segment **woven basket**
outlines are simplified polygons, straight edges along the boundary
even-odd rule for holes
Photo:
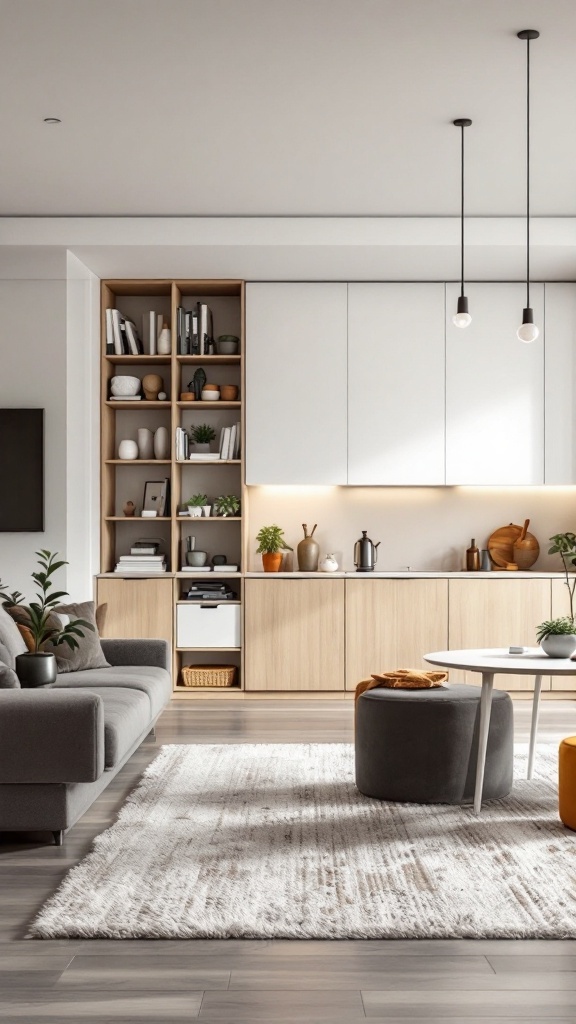
[[[181,677],[183,685],[187,687],[230,687],[234,685],[236,681],[236,666],[230,665],[192,665],[190,666],[183,666],[181,672]]]

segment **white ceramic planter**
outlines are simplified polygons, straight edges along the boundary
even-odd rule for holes
[[[125,439],[120,441],[118,449],[118,458],[126,461],[138,459],[138,446],[135,440]]]
[[[188,506],[188,515],[193,518],[198,518],[202,516],[202,506]]]
[[[212,505],[206,505],[202,507],[203,516],[209,518],[211,514]]]
[[[549,635],[542,640],[540,646],[549,657],[554,658],[570,658],[572,654],[576,651],[576,634],[560,634],[558,635]]]

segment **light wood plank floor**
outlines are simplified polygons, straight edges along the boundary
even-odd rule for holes
[[[568,941],[247,941],[25,941],[27,924],[67,871],[87,852],[94,836],[107,827],[161,743],[292,742],[351,742],[353,708],[350,702],[217,701],[172,704],[159,721],[156,742],[146,741],[59,848],[48,844],[46,835],[12,836],[0,833],[0,1020],[16,1024],[78,1021],[89,1024],[132,1024],[200,1020],[234,1024],[251,1021],[359,1024],[462,1021],[466,1024],[501,1024],[512,1021],[566,1024],[576,1022],[576,942]],[[542,705],[540,740],[550,742],[576,731],[576,702],[550,701]],[[521,742],[528,739],[531,704],[515,702],[516,735]]]

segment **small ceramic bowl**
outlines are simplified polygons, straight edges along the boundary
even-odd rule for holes
[[[229,355],[235,354],[238,352],[239,342],[239,338],[236,336],[228,335],[218,336],[217,343],[218,354]]]
[[[191,392],[184,392],[180,393],[180,400],[183,401],[194,401],[195,399],[195,394]]]
[[[226,401],[236,401],[238,397],[238,387],[234,385],[223,385],[220,390],[220,394],[221,400]]]
[[[207,384],[204,384],[203,390],[210,391],[218,391],[220,390],[220,386],[215,384],[209,383],[205,383]]]
[[[127,396],[131,397],[137,395],[140,390],[141,382],[139,378],[132,376],[122,375],[112,377],[111,384],[111,393],[116,397]]]
[[[202,401],[216,401],[220,400],[220,391],[206,390],[201,391],[201,397]]]

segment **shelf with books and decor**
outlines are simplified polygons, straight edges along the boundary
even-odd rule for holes
[[[97,585],[98,601],[114,605],[115,624],[105,628],[118,631],[124,621],[129,636],[155,636],[171,634],[175,696],[187,698],[243,691],[242,604],[246,538],[243,444],[244,426],[244,284],[240,281],[151,279],[101,282],[101,562]],[[178,606],[195,607],[195,592],[215,596],[202,602],[207,608],[230,604],[222,619],[235,607],[236,642],[206,648],[203,636],[181,645],[177,644]],[[207,677],[222,664],[224,649],[233,685],[213,686],[183,685],[183,674],[189,679],[195,674],[182,671],[195,664],[206,665]],[[200,518],[180,514],[185,504],[200,493],[212,510]],[[205,551],[205,565],[190,565],[187,553]],[[209,435],[211,452],[194,450],[200,437]],[[202,400],[203,384],[208,392],[219,393],[218,400]],[[224,501],[224,514],[215,514],[218,500]],[[163,512],[154,517],[141,514],[151,508]],[[164,433],[162,445],[156,445],[157,432]],[[143,604],[147,614],[139,617],[137,609]],[[201,459],[202,454],[213,454],[213,460]],[[186,459],[181,444],[186,437]]]

